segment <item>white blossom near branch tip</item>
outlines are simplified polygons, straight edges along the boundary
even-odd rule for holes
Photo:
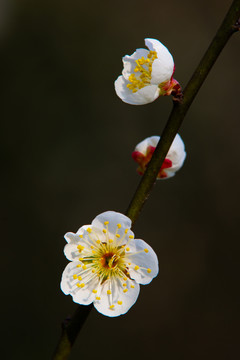
[[[172,55],[170,53],[166,47],[159,40],[147,38],[145,40],[145,44],[149,50],[145,49],[138,49],[130,56],[126,55],[123,59],[123,64],[124,66],[121,77],[120,75],[115,82],[115,90],[117,94],[122,100],[124,102],[134,105],[141,105],[151,103],[160,96],[170,95],[172,94],[178,96],[181,92],[181,88],[178,82],[173,77],[175,67]]]
[[[141,239],[134,239],[134,233],[130,230],[131,226],[131,220],[123,214],[112,211],[107,211],[97,216],[93,221],[91,225],[82,226],[76,233],[66,233],[65,238],[68,243],[64,249],[65,256],[71,261],[66,267],[62,274],[61,289],[66,295],[71,294],[74,302],[84,305],[88,305],[93,302],[95,308],[101,313],[110,317],[113,317],[125,314],[136,301],[139,294],[140,288],[139,284],[149,284],[158,273],[158,260],[156,255],[152,248]]]
[[[158,174],[157,179],[166,179],[171,177],[175,175],[176,171],[178,171],[182,166],[186,157],[186,155],[184,143],[179,134],[176,134],[173,142],[165,158]],[[141,142],[136,146],[134,151],[132,154],[132,158],[138,163],[139,167],[137,168],[137,172],[141,175],[143,175],[151,159],[157,145],[160,139],[160,136],[152,136],[147,138]]]

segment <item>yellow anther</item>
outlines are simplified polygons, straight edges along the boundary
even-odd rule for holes
[[[94,249],[94,247],[95,246],[91,245],[91,249]]]
[[[125,233],[127,233],[129,229],[125,229]]]
[[[127,246],[126,251],[130,251],[130,248],[128,247]]]
[[[121,305],[122,305],[122,301],[118,301],[118,304]]]
[[[139,266],[136,265],[134,269],[137,270],[139,269]]]
[[[83,235],[79,235],[80,238],[83,238]]]
[[[147,270],[148,273],[151,273],[152,270],[149,268]]]
[[[94,269],[92,269],[92,273],[95,273],[97,271]]]
[[[114,307],[114,305],[110,305],[110,309],[113,309]]]
[[[113,239],[109,239],[109,243],[113,243]]]
[[[96,241],[98,245],[99,244],[102,242],[99,240]]]
[[[117,236],[115,237],[120,238],[120,235],[118,234],[115,235]]]
[[[125,287],[128,285],[125,283],[122,284],[124,288]]]
[[[121,227],[121,224],[119,224],[121,223],[117,224],[117,226],[120,230]]]
[[[133,285],[131,285],[131,288],[135,288],[135,286]]]
[[[82,268],[80,267],[83,265],[79,264],[77,266],[78,268]]]
[[[92,250],[93,255],[95,253],[97,252],[94,250]]]
[[[104,224],[104,225],[108,225],[109,223],[109,221],[105,221]]]
[[[86,270],[87,266],[85,265],[83,265],[82,268],[84,270]]]
[[[93,229],[89,228],[88,227],[87,232],[91,233],[93,231],[91,230]]]
[[[102,232],[106,234],[107,232],[107,230],[106,229],[101,230],[104,231]]]
[[[97,290],[96,291],[95,289],[91,291],[95,294],[97,293]]]
[[[77,287],[81,287],[81,284],[79,283],[76,284]]]
[[[135,237],[133,235],[129,235],[129,238],[132,239]]]
[[[124,277],[123,280],[126,281],[127,281],[127,277]]]
[[[83,261],[84,259],[80,257],[79,260],[79,261]]]
[[[77,279],[77,275],[75,273],[73,276],[73,279]]]
[[[77,277],[80,282],[82,279],[82,278],[83,277],[79,276]]]
[[[111,293],[111,291],[109,290],[107,290],[107,294],[110,295]]]
[[[86,285],[83,283],[81,283],[80,286],[82,288]]]
[[[128,290],[129,289],[124,289],[123,291],[125,294]]]
[[[100,297],[96,297],[96,300],[100,300],[101,298]]]
[[[84,251],[84,246],[80,245],[77,246],[77,247],[79,250],[80,253],[83,249]]]
[[[128,265],[130,266],[131,264],[129,261]]]
[[[145,253],[148,253],[150,251],[146,248],[144,249]]]

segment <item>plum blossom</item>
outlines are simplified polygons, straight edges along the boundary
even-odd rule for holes
[[[169,178],[175,175],[175,172],[179,170],[182,166],[186,156],[185,147],[183,142],[179,134],[177,134],[170,148],[158,174],[157,179],[164,179]],[[157,145],[160,139],[160,136],[153,136],[147,138],[138,144],[135,148],[134,152],[132,153],[132,157],[139,165],[137,171],[141,176],[146,171],[147,166],[151,159]]]
[[[160,96],[171,95],[177,96],[181,94],[181,88],[178,82],[173,77],[175,67],[172,55],[170,53],[166,47],[159,40],[147,38],[145,40],[145,44],[149,50],[145,49],[137,49],[131,56],[127,55],[123,57],[123,67],[122,75],[118,77],[115,83],[115,90],[117,94],[122,100],[123,102],[134,105],[141,105],[153,102],[157,98]]]
[[[110,317],[113,317],[125,314],[136,301],[140,290],[140,284],[149,284],[158,273],[158,260],[156,255],[152,248],[143,240],[134,238],[134,233],[130,230],[131,226],[131,220],[126,216],[120,213],[112,211],[108,211],[99,215],[93,220],[91,225],[84,225],[76,233],[68,232],[65,236],[67,243],[64,249],[65,256],[71,261],[66,267],[62,274],[61,289],[66,295],[70,294],[75,302],[83,305],[87,305],[93,302],[95,308],[101,313]]]

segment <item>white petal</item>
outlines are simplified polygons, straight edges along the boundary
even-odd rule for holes
[[[143,88],[134,93],[130,90],[127,86],[130,82],[126,80],[123,76],[119,76],[115,82],[114,84],[115,86],[115,90],[117,94],[121,99],[124,102],[133,105],[142,105],[147,104],[152,102],[157,98],[158,98],[160,90],[159,89],[157,85],[152,85],[146,86]]]
[[[96,294],[92,291],[97,289],[99,285],[99,280],[97,276],[91,272],[91,267],[85,271],[81,268],[76,267],[80,262],[70,262],[66,267],[62,275],[61,286],[62,291],[67,295],[69,294],[73,296],[73,301],[80,304],[85,305],[92,303],[95,298]],[[81,280],[75,279],[73,277],[74,273],[83,278]],[[76,284],[80,282],[83,283],[85,287],[77,287]]]
[[[76,260],[80,257],[84,256],[84,254],[87,250],[91,250],[90,246],[92,245],[96,245],[96,240],[100,237],[95,234],[91,235],[90,239],[89,234],[87,231],[88,228],[91,228],[91,225],[85,225],[87,226],[83,226],[80,230],[82,231],[78,231],[80,235],[84,235],[81,238],[78,234],[70,233],[65,234],[65,238],[68,242],[69,243],[65,245],[64,249],[64,253],[67,259],[71,261],[75,261]],[[80,254],[77,246],[81,244],[84,248]]]
[[[130,56],[126,55],[122,60],[123,60],[124,68],[122,72],[122,74],[126,80],[128,80],[130,75],[134,73],[134,69],[136,68],[137,64],[136,65],[136,60],[140,59],[142,57],[147,58],[149,51],[145,49],[138,49]]]
[[[119,279],[112,279],[110,285],[110,281],[106,281],[103,285],[101,289],[100,301],[95,301],[94,304],[95,308],[101,313],[107,316],[112,317],[118,316],[127,312],[136,301],[139,294],[140,288],[139,284],[133,281],[128,281],[126,287],[123,287],[123,282]],[[111,295],[107,294],[107,290],[111,289]],[[114,305],[113,309],[110,308],[110,305]],[[129,291],[125,292],[122,290],[126,289]],[[131,285],[135,287],[133,289]],[[119,304],[118,301],[121,303],[123,304]]]
[[[153,62],[152,69],[152,75],[151,84],[159,84],[170,79],[173,74],[174,68],[174,63],[172,55],[170,53],[166,47],[159,41],[155,39],[151,39],[147,38],[149,39],[145,39],[145,43],[148,48],[153,51],[156,51],[157,53],[158,58]]]
[[[156,147],[159,141],[160,137],[158,136],[152,136],[145,139],[141,142],[135,147],[135,151],[141,152],[144,155],[146,155],[147,151],[147,148],[150,146]]]
[[[132,279],[141,284],[147,284],[151,282],[153,278],[157,276],[159,269],[157,256],[151,247],[144,241],[140,239],[134,239],[129,245],[130,251],[126,254],[131,264],[129,270],[130,275]],[[135,270],[135,266],[139,266],[139,269]],[[147,272],[149,268],[152,272]],[[147,252],[144,251],[146,248]]]
[[[93,231],[98,230],[99,230],[101,233],[103,229],[108,229],[109,233],[113,236],[115,235],[116,231],[120,235],[120,239],[124,234],[126,229],[130,229],[131,227],[131,220],[126,216],[120,213],[112,211],[108,211],[101,214],[100,214],[93,220],[92,225]],[[107,226],[103,223],[108,222]],[[119,229],[118,226],[119,223],[121,226]],[[130,233],[129,231],[128,236]]]
[[[186,157],[186,155],[184,143],[181,138],[179,134],[177,134],[172,144],[166,157],[172,161],[172,167],[168,169],[164,170],[167,172],[175,172],[181,168]]]

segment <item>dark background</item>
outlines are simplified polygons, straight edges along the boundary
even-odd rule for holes
[[[221,22],[230,4],[230,0],[174,1],[126,1],[0,0],[1,86],[3,93],[1,100],[2,192],[2,242],[1,273],[2,303],[1,327],[3,343],[1,354],[3,359],[49,359],[59,338],[61,321],[77,308],[70,296],[64,296],[59,287],[61,274],[67,262],[63,254],[64,234],[92,221],[96,215],[106,210],[125,211],[140,180],[130,155],[136,144],[148,136],[160,135],[172,106],[171,97],[161,98],[146,106],[133,106],[125,104],[116,96],[113,83],[122,70],[121,57],[143,46],[145,37],[157,38],[165,44],[173,55],[176,66],[175,78],[185,86]],[[186,117],[180,133],[186,145],[187,157],[182,170],[171,180],[158,182],[135,226],[136,236],[148,242],[158,254],[160,265],[160,275],[148,286],[142,286],[138,301],[124,317],[108,318],[92,310],[72,352],[71,359],[122,359],[126,356],[135,359],[237,359],[239,352],[239,299],[237,295],[239,284],[239,130],[240,37],[237,33],[228,43],[199,93]]]

